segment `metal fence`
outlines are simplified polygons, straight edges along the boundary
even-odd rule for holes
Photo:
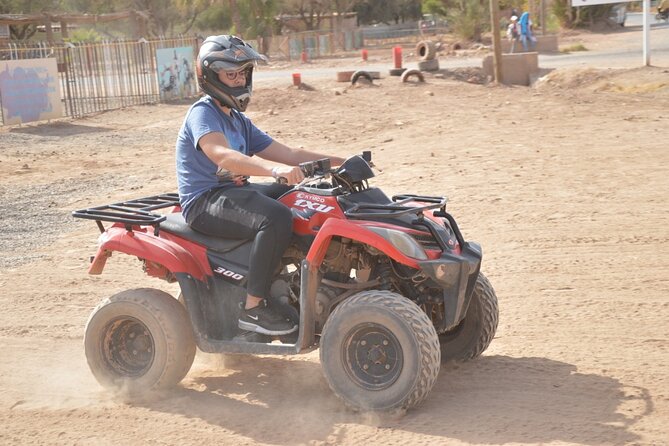
[[[328,31],[309,31],[278,36],[273,37],[270,46],[270,54],[274,57],[285,58],[289,60],[299,60],[303,57],[303,53],[310,59],[330,56],[342,51],[349,51],[364,47],[363,32],[359,29],[336,32]]]
[[[176,64],[177,51],[189,47],[193,49],[193,54],[180,53],[179,58],[189,65],[190,73],[183,97],[195,96],[197,89],[194,73],[194,63],[201,40],[194,35],[152,40],[128,41],[112,41],[84,44],[61,43],[57,44],[43,42],[27,44],[10,43],[0,49],[0,67],[2,61],[11,60],[54,58],[56,62],[64,115],[70,117],[79,117],[94,113],[130,106],[160,102],[175,97],[168,93],[172,85],[167,80],[161,79],[161,73],[169,70],[159,63],[157,54],[160,49],[175,49],[174,56]],[[408,31],[414,34],[415,30],[395,30],[395,34],[378,30],[374,33],[359,28],[340,32],[314,31],[271,37],[269,51],[272,57],[292,59],[326,57],[340,52],[363,48],[368,41],[371,46],[383,43],[387,39],[395,39]],[[5,122],[0,112],[0,126]],[[167,73],[168,78],[175,73]]]
[[[28,46],[11,43],[5,48],[0,48],[0,61],[9,60],[48,58],[56,59],[63,108],[66,116],[79,117],[89,114],[134,105],[156,103],[165,98],[165,86],[161,81],[156,54],[159,49],[186,47],[193,47],[189,63],[192,68],[199,42],[196,37],[180,37],[168,39],[131,41],[120,41],[75,45],[70,43],[49,45],[44,42]],[[190,94],[196,93],[195,76],[191,75],[188,80]]]

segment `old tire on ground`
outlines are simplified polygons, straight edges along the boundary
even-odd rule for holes
[[[424,60],[420,61],[417,63],[418,67],[419,70],[424,71],[435,71],[439,70],[439,63],[438,59],[431,59],[429,60]]]
[[[143,288],[124,291],[102,301],[92,313],[86,325],[84,340],[86,358],[92,373],[101,385],[120,392],[128,396],[138,396],[149,391],[164,389],[174,386],[183,379],[192,365],[196,350],[192,328],[184,306],[167,293],[155,289]]]
[[[498,301],[494,290],[488,279],[480,272],[474,288],[469,306],[464,319],[459,325],[450,331],[439,336],[441,347],[441,354],[442,362],[471,360],[481,355],[488,347],[495,335],[499,318]]]
[[[389,74],[392,76],[400,76],[408,69],[404,68],[393,68],[389,70]]]
[[[361,78],[367,80],[370,84],[373,83],[373,79],[371,75],[371,74],[366,71],[362,70],[358,70],[353,73],[351,77],[351,85],[355,85],[357,81]]]
[[[425,79],[421,71],[416,69],[411,69],[404,72],[401,77],[402,82],[408,82],[410,78],[415,77],[417,78],[418,82],[425,82]]]
[[[388,291],[370,290],[355,294],[338,306],[329,317],[323,329],[320,345],[320,358],[326,380],[333,392],[351,408],[383,412],[393,412],[405,410],[418,404],[426,397],[434,384],[440,368],[440,355],[438,337],[432,323],[421,309],[414,303],[401,295]]]
[[[434,42],[430,40],[426,40],[418,43],[416,47],[416,53],[420,58],[422,60],[431,60],[435,58],[436,52],[436,47]]]

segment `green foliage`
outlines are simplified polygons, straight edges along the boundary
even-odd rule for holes
[[[560,48],[559,52],[564,53],[568,53],[582,51],[588,51],[588,50],[583,44],[579,43],[578,44],[574,44],[566,47]]]
[[[388,24],[420,19],[422,14],[420,0],[359,0],[352,9],[358,14],[358,21],[362,24],[369,24],[384,23]]]
[[[612,8],[616,5],[612,4],[607,4],[572,8],[570,0],[553,0],[551,7],[551,11],[558,20],[561,26],[570,28],[579,27],[590,26],[599,21],[607,20]]]
[[[208,35],[211,34],[221,34],[225,31],[231,31],[232,25],[232,18],[229,10],[225,5],[217,4],[211,6],[197,17],[194,27],[201,32]]]
[[[487,0],[461,0],[450,9],[448,14],[449,24],[455,34],[464,39],[476,41],[480,41],[482,33],[490,29],[489,20],[489,4]]]
[[[88,28],[79,28],[69,32],[70,37],[64,40],[74,43],[86,43],[99,42],[103,40],[103,38],[96,30]]]
[[[571,26],[572,18],[570,3],[570,0],[553,0],[551,6],[551,10],[552,14],[556,17],[562,26],[569,27]]]
[[[431,14],[441,16],[446,16],[447,10],[445,2],[441,0],[424,0],[422,3],[422,14]]]
[[[561,26],[561,24],[558,18],[555,14],[548,11],[547,10],[546,27],[546,31],[549,33],[556,33],[560,30]]]
[[[239,5],[242,23],[246,25],[246,29],[242,32],[243,37],[249,39],[256,39],[259,37],[266,37],[272,34],[273,22],[278,10],[278,2],[275,0],[250,0]]]

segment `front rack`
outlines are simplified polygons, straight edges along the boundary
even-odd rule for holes
[[[159,214],[151,211],[180,205],[179,204],[179,196],[175,192],[158,195],[100,206],[79,210],[72,211],[72,217],[95,220],[102,231],[104,231],[101,224],[102,221],[126,224],[128,228],[132,226],[153,226],[157,229],[158,225],[167,218],[165,215]]]
[[[417,195],[405,194],[401,195],[392,196],[393,204],[379,204],[357,203],[351,208],[344,212],[346,216],[352,218],[369,218],[382,217],[390,218],[410,213],[419,215],[426,210],[439,208],[443,212],[445,212],[445,207],[448,199],[444,197],[423,196]],[[405,206],[406,202],[418,202],[429,203],[422,206]],[[379,211],[377,212],[362,212],[364,211]]]

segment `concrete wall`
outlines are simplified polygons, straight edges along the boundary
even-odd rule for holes
[[[558,52],[558,36],[554,34],[545,35],[535,36],[537,40],[535,48],[529,51],[535,51],[539,53],[547,53]],[[502,53],[510,53],[511,42],[506,39],[502,39]],[[519,41],[515,43],[514,53],[518,53],[523,52],[523,48],[521,42]]]
[[[504,84],[522,85],[529,86],[531,75],[539,71],[538,62],[538,52],[529,52],[526,53],[502,54],[502,76]],[[493,55],[483,58],[483,71],[485,75],[494,77],[494,70]]]

